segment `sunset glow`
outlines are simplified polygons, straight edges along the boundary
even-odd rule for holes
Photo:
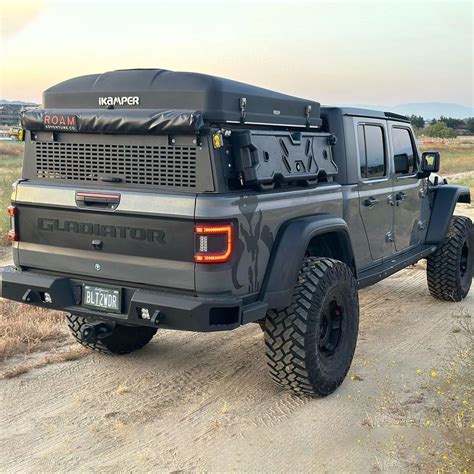
[[[473,105],[472,1],[429,2],[425,1],[264,1],[236,0],[232,2],[214,1],[73,1],[9,1],[1,3],[1,85],[0,98],[39,101],[43,90],[53,84],[74,76],[122,68],[147,67],[203,72],[231,78],[328,103],[396,104],[402,102],[454,102],[468,106]]]

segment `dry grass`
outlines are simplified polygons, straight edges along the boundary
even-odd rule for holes
[[[0,368],[3,364],[3,370],[0,371],[0,379],[11,378],[25,373],[33,369],[42,367],[48,364],[75,360],[87,355],[88,351],[81,346],[77,345],[70,335],[64,318],[64,314],[60,312],[38,308],[6,300],[0,298]],[[74,346],[69,346],[68,342],[73,342]]]
[[[27,355],[35,351],[51,349],[58,341],[63,341],[68,340],[69,336],[63,313],[30,306],[2,299],[0,299],[0,360],[20,355]]]
[[[0,379],[9,379],[26,373],[34,369],[40,368],[53,363],[58,363],[77,360],[88,354],[88,350],[81,346],[76,346],[63,351],[55,352],[51,354],[48,354],[38,360],[26,362],[14,366],[7,369],[0,373]]]
[[[17,157],[22,157],[23,155],[23,151],[24,147],[22,143],[8,143],[0,142],[0,157],[6,156]]]
[[[451,359],[447,361],[441,369],[442,376],[436,384],[432,383],[430,389],[436,393],[437,401],[431,405],[429,416],[444,430],[448,442],[446,448],[437,452],[438,461],[437,466],[438,472],[468,472],[469,466],[473,467],[474,455],[474,439],[468,435],[474,426],[474,330],[472,326],[471,317],[469,313],[454,315],[457,320],[453,329],[454,337],[453,350]]]
[[[441,164],[440,175],[446,174],[461,173],[470,171],[474,171],[474,137],[470,136],[460,137],[454,139],[440,139],[420,137],[420,147],[422,151],[439,151],[441,154]]]
[[[417,369],[420,382],[414,394],[405,397],[396,384],[383,389],[384,397],[383,414],[389,417],[398,425],[418,428],[418,435],[407,444],[397,438],[393,449],[406,463],[410,472],[435,472],[439,473],[456,472],[470,472],[474,457],[474,441],[471,435],[474,424],[474,351],[474,333],[470,312],[454,313],[450,314],[453,319],[453,327],[451,341],[451,355],[441,364],[428,370]],[[366,421],[365,426],[369,426]]]
[[[459,177],[456,177],[452,179],[448,179],[449,184],[454,184],[466,186],[471,189],[471,197],[474,197],[474,176],[469,175],[464,177],[463,176]]]

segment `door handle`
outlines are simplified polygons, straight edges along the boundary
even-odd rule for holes
[[[379,200],[372,196],[368,198],[363,202],[364,206],[369,207],[373,207],[380,202],[379,201]]]
[[[120,201],[120,193],[109,193],[111,194],[104,193],[82,192],[77,191],[75,196],[76,198],[76,203],[78,207],[87,208],[105,209],[109,209],[114,210],[118,205]]]
[[[398,192],[395,197],[397,205],[398,205],[407,198],[407,194],[405,192],[401,191],[402,192]]]

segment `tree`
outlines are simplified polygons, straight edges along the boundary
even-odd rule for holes
[[[425,121],[423,117],[422,116],[412,115],[409,118],[410,121],[413,126],[418,129],[421,129],[425,127]]]
[[[456,129],[461,127],[464,123],[463,120],[454,118],[441,116],[439,120],[440,122],[444,122],[448,128]]]
[[[446,123],[442,122],[443,121],[439,121],[435,123],[428,126],[425,131],[426,135],[430,137],[447,138],[453,138],[457,137],[457,133],[454,129],[447,127]]]
[[[473,134],[474,134],[474,117],[469,117],[466,122],[468,131]]]

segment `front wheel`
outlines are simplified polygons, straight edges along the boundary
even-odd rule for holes
[[[266,355],[272,379],[279,385],[297,392],[325,396],[334,391],[343,381],[350,367],[355,349],[358,331],[359,311],[358,297],[356,281],[350,268],[342,262],[327,258],[308,257],[304,260],[295,289],[292,304],[283,310],[272,310],[268,312],[265,324]]]
[[[459,302],[466,297],[470,289],[472,279],[474,251],[473,244],[472,222],[469,218],[460,216],[453,216],[451,220],[446,238],[435,252],[427,257],[427,277],[428,287],[431,295],[440,300]]]

